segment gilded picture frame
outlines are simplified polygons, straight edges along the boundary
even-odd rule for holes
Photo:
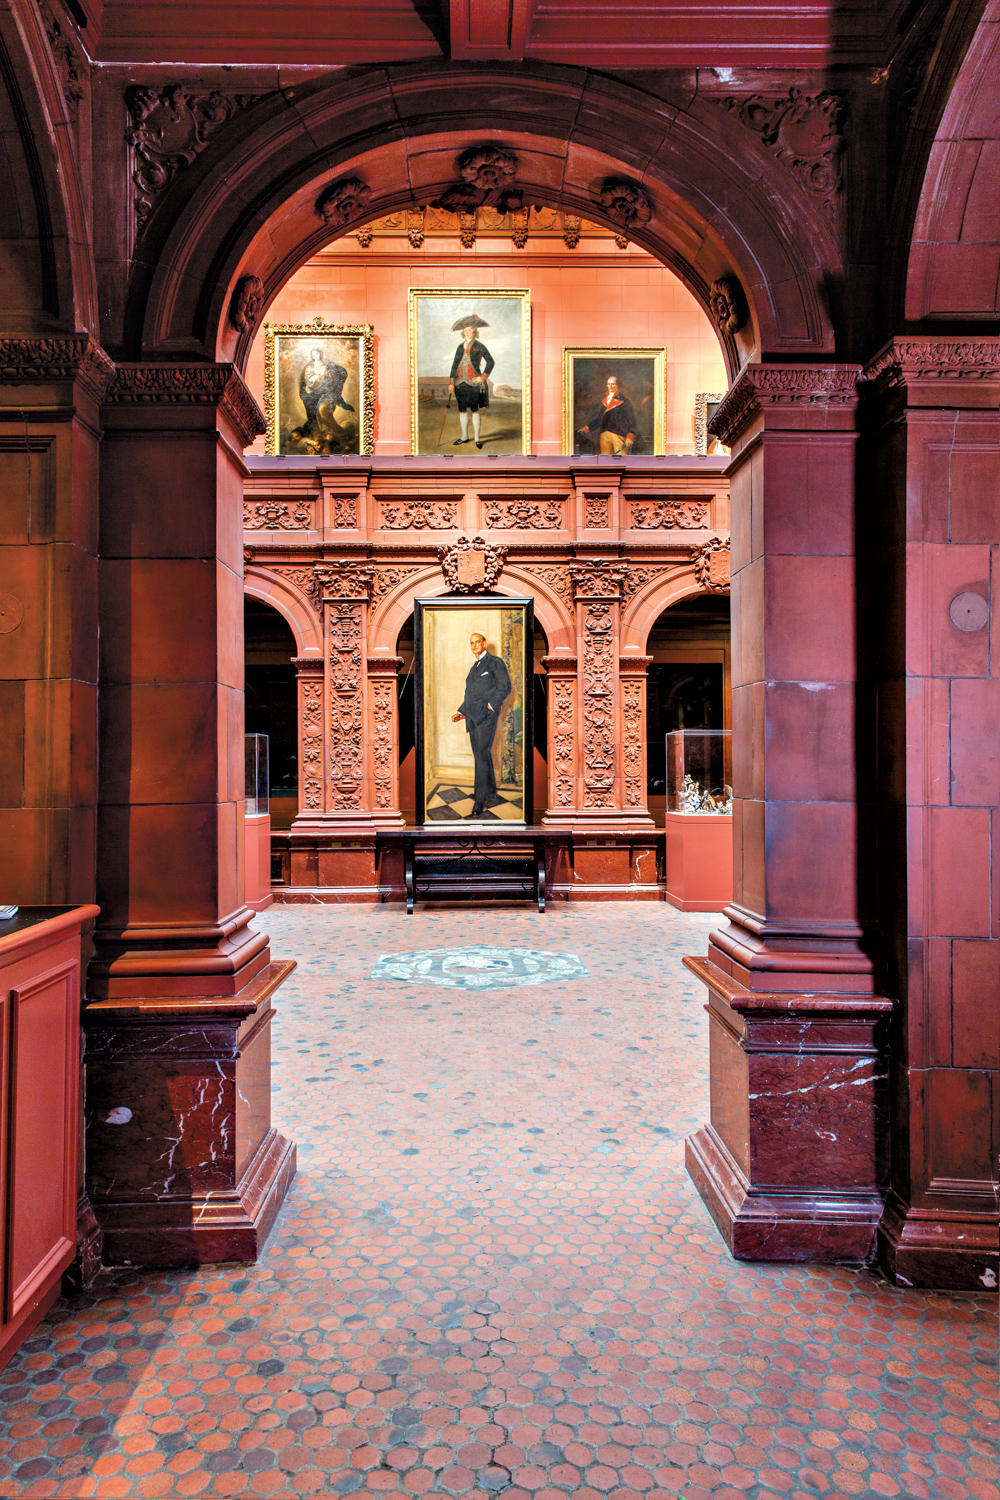
[[[374,451],[374,332],[372,324],[329,324],[319,315],[310,324],[264,324],[266,454],[322,457],[334,454],[371,455]]]
[[[562,398],[563,450],[566,455],[631,452],[644,456],[665,454],[666,400],[666,348],[616,347],[563,349]],[[619,394],[630,404],[635,417],[635,435],[632,449],[619,448],[618,441],[627,434],[615,432],[606,436],[599,428],[601,407],[611,376],[617,377]]]
[[[715,408],[724,398],[725,392],[721,393],[697,393],[695,399],[695,441],[696,455],[707,456],[713,452],[727,452],[708,430],[708,421]]]
[[[415,820],[418,826],[457,829],[463,824],[497,829],[531,824],[533,803],[533,600],[531,596],[471,595],[422,597],[414,600]]]
[[[529,289],[410,288],[408,299],[411,450],[412,454],[477,456],[531,454],[531,310]],[[465,318],[471,319],[477,349],[470,349],[473,363],[465,373],[478,377],[464,381],[459,369],[454,393],[450,389],[450,378],[465,342],[461,328]]]

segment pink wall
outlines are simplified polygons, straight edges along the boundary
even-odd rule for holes
[[[457,239],[428,238],[420,250],[412,250],[403,237],[377,237],[365,251],[349,236],[319,254],[290,279],[266,314],[268,322],[306,323],[321,314],[327,322],[372,322],[376,341],[376,454],[409,453],[408,287],[529,287],[532,307],[532,449],[539,454],[562,454],[562,350],[564,346],[613,347],[617,346],[666,347],[666,452],[694,454],[694,405],[696,392],[723,392],[728,386],[718,338],[713,325],[677,277],[642,250],[617,250],[612,239],[589,239],[571,252],[560,241],[531,240],[523,252],[502,238],[481,238],[470,252],[462,249]],[[263,332],[253,343],[246,378],[257,400],[263,404]],[[263,438],[249,452],[264,452]]]

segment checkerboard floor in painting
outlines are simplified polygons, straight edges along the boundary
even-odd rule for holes
[[[702,950],[713,919],[652,905],[586,905],[549,910],[438,910],[407,919],[397,907],[284,906],[263,915],[276,955],[298,957],[301,966],[280,992],[275,1032],[275,1121],[299,1142],[300,1175],[260,1264],[165,1273],[110,1273],[96,1293],[60,1303],[1,1376],[0,1496],[278,1496],[376,1494],[541,1500],[745,1500],[909,1496],[938,1500],[997,1497],[995,1299],[894,1289],[863,1270],[734,1264],[683,1171],[682,1139],[707,1113],[703,995],[678,964],[681,953]],[[368,977],[379,954],[479,944],[575,953],[590,974],[529,988],[457,990]]]
[[[452,822],[470,817],[474,804],[472,793],[469,787],[438,783],[427,798],[425,815],[428,822]],[[513,789],[499,787],[495,800],[478,816],[477,821],[523,821],[523,809],[521,794]]]

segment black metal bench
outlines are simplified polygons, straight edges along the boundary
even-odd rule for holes
[[[412,915],[416,900],[493,899],[532,899],[542,913],[545,908],[545,838],[541,833],[478,832],[443,834],[434,830],[415,830],[403,837],[404,877],[407,913]]]

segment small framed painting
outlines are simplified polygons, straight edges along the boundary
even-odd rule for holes
[[[528,290],[409,289],[409,335],[411,398],[411,450],[418,455],[460,454],[464,456],[531,453],[530,396],[530,302]]]
[[[371,454],[374,450],[374,369],[372,325],[335,325],[318,317],[310,324],[265,324],[265,383],[266,453],[278,455],[328,456],[338,454]]]
[[[533,604],[531,597],[483,596],[417,598],[414,602],[414,676],[415,682],[416,824],[441,828],[466,822],[486,827],[521,826],[530,821],[532,804],[532,690],[532,678]]]
[[[563,348],[563,446],[565,454],[625,456],[629,454],[662,455],[665,451],[665,349],[623,348],[587,349]]]
[[[697,393],[695,399],[695,439],[696,453],[701,456],[728,452],[708,429],[708,423],[714,415],[726,393]]]

